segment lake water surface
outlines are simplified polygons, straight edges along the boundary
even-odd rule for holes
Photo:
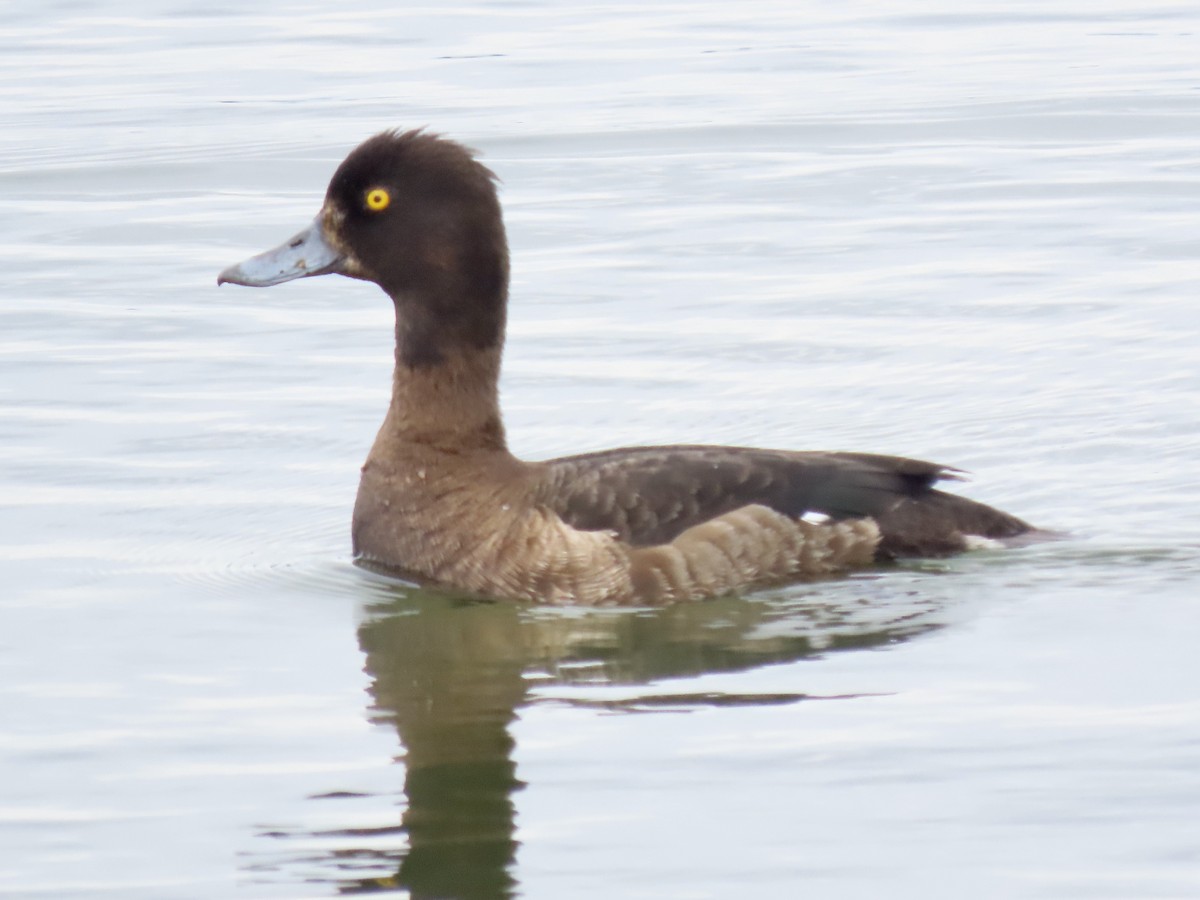
[[[11,4],[0,24],[0,562],[0,897],[319,897],[370,891],[425,898],[1200,897],[1200,443],[1200,9],[1176,2],[861,3],[492,3],[411,7],[380,2],[220,4],[134,2]],[[214,286],[218,269],[287,238],[313,217],[337,161],[381,128],[421,124],[476,146],[501,178],[515,268],[503,395],[513,450],[532,459],[632,443],[703,442],[876,451],[926,457],[973,471],[969,494],[1069,535],[1068,539],[676,608],[594,611],[472,603],[390,582],[352,565],[348,532],[359,467],[386,407],[391,361],[391,306],[373,285],[326,277],[257,292]]]

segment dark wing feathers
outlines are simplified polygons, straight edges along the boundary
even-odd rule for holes
[[[668,446],[619,449],[547,461],[543,466],[541,501],[580,530],[608,530],[635,547],[669,542],[686,529],[746,505],[761,504],[793,518],[816,512],[837,519],[870,516],[880,523],[883,534],[882,555],[939,554],[962,549],[962,533],[1007,537],[1030,530],[1024,522],[978,503],[931,489],[938,480],[960,478],[958,470],[919,460],[871,454],[831,452],[791,452],[715,446]]]

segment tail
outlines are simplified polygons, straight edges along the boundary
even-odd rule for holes
[[[981,539],[1003,542],[1038,532],[1033,526],[1012,515],[964,497],[932,489],[927,489],[904,499],[887,511],[874,516],[881,533],[881,539],[876,552],[879,559],[894,559],[900,557],[944,557],[970,549]]]

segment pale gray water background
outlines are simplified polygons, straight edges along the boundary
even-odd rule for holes
[[[0,26],[0,460],[0,896],[92,898],[318,897],[371,888],[419,896],[636,897],[1200,897],[1200,534],[1196,425],[1200,406],[1200,8],[1168,2],[489,4],[408,8],[385,2],[212,4],[7,4]],[[513,449],[534,458],[628,443],[698,441],[907,453],[972,469],[969,494],[1073,535],[1064,541],[663,611],[585,612],[473,605],[397,587],[352,566],[347,533],[359,466],[384,411],[390,368],[390,306],[374,286],[328,277],[257,292],[214,285],[218,269],[290,236],[314,215],[336,162],[382,127],[428,125],[479,148],[501,177],[515,262],[504,398]]]

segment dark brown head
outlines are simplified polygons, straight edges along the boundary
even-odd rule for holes
[[[337,273],[376,282],[394,299],[397,313],[397,360],[414,369],[439,363],[452,349],[475,350],[501,347],[504,335],[508,274],[507,243],[493,174],[462,145],[421,131],[388,132],[373,136],[353,151],[339,166],[328,187],[324,206],[313,225],[284,245],[224,271],[218,281],[262,286],[311,275]]]

